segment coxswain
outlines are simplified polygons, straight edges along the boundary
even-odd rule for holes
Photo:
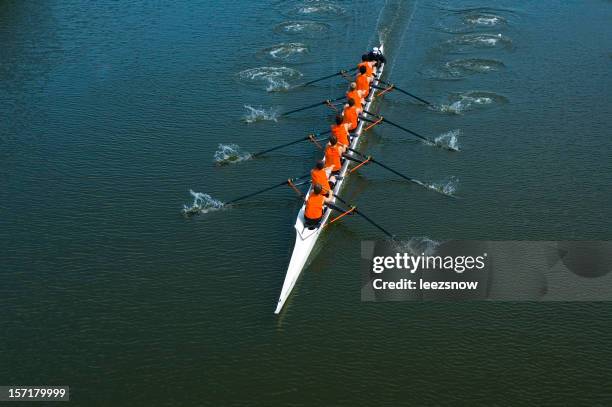
[[[364,97],[363,92],[360,91],[356,89],[356,84],[355,82],[351,82],[349,88],[349,89],[346,94],[347,100],[351,98],[355,100],[355,105],[359,107],[362,107],[365,101],[363,95]]]
[[[333,195],[330,191],[324,192],[322,186],[318,183],[313,185],[313,189],[312,190],[306,199],[304,214],[305,225],[308,227],[314,227],[319,224],[323,215],[324,205],[333,201]]]
[[[369,54],[363,54],[362,57],[362,62],[357,65],[357,69],[359,70],[361,66],[365,66],[366,68],[366,73],[369,77],[373,77],[376,73],[376,71],[374,67],[375,63],[375,62],[370,59],[368,55]]]
[[[349,98],[348,103],[344,108],[343,113],[343,117],[344,121],[343,122],[349,125],[348,130],[352,131],[356,129],[358,125],[358,121],[359,115],[363,109],[357,106],[354,99]]]
[[[369,93],[370,89],[370,83],[373,78],[367,75],[367,70],[365,66],[360,66],[359,70],[359,74],[357,76],[355,81],[357,90],[362,91],[363,98],[366,98]]]
[[[311,171],[311,179],[312,185],[318,184],[322,186],[323,190],[325,193],[333,188],[335,181],[336,180],[334,176],[330,177],[332,166],[325,167],[325,162],[322,160],[318,160],[315,166]]]
[[[331,175],[338,176],[341,169],[342,163],[342,154],[346,151],[346,147],[338,143],[337,139],[334,135],[330,135],[328,144],[325,149],[325,162],[327,165],[332,167]]]
[[[331,124],[331,134],[333,134],[341,145],[350,146],[349,131],[350,124],[345,122],[342,115],[336,115],[335,120],[335,124]]]
[[[375,62],[376,62],[376,66],[380,67],[382,63],[383,64],[386,63],[386,59],[378,47],[374,47],[372,51],[370,51],[367,55],[369,60]]]

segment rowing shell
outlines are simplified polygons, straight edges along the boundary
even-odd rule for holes
[[[314,248],[316,243],[330,216],[331,210],[326,210],[318,227],[313,229],[306,227],[304,223],[304,215],[305,205],[303,205],[300,210],[295,223],[296,235],[296,240],[281,292],[275,312],[275,314],[279,314],[282,309]],[[343,186],[351,163],[346,158],[340,173],[341,179],[338,180],[333,191],[334,195],[339,195]],[[350,147],[356,149],[359,143],[364,126],[364,121],[360,120]],[[365,105],[364,110],[369,111],[374,99],[376,89],[372,89]],[[383,63],[378,70],[372,84],[377,85],[385,67]],[[380,45],[381,52],[383,52],[383,45]],[[312,185],[308,192],[311,193]]]

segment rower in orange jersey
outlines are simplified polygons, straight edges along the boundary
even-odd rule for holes
[[[351,82],[349,88],[349,89],[346,94],[347,100],[351,98],[355,100],[355,105],[359,107],[362,107],[365,102],[365,101],[363,97],[363,92],[357,90],[356,88],[356,84],[355,82]]]
[[[318,160],[315,166],[311,171],[311,179],[312,185],[319,184],[321,185],[325,193],[333,188],[336,180],[335,176],[330,176],[332,170],[332,166],[325,167],[325,162],[322,160]]]
[[[360,66],[359,73],[356,78],[355,82],[357,86],[357,90],[361,90],[364,98],[366,98],[369,93],[370,89],[370,84],[372,81],[372,77],[367,76],[367,70],[365,66]]]
[[[358,70],[361,66],[365,66],[366,68],[366,72],[367,76],[372,78],[376,73],[375,62],[371,61],[371,60],[367,54],[363,54],[362,57],[362,62],[357,65]]]
[[[337,176],[341,170],[342,162],[342,154],[346,151],[346,147],[338,143],[337,139],[333,134],[329,138],[329,142],[325,149],[325,161],[326,165],[331,166],[332,170],[331,175]]]
[[[331,191],[324,192],[323,187],[319,184],[314,184],[311,192],[306,199],[304,214],[305,225],[310,228],[316,227],[320,222],[323,216],[324,205],[333,201],[333,196]]]
[[[349,97],[348,102],[343,111],[344,123],[349,124],[348,131],[352,131],[356,129],[358,125],[359,114],[361,113],[363,109],[357,106],[354,99],[350,98]]]
[[[337,139],[339,144],[346,146],[350,146],[349,132],[349,128],[350,124],[345,122],[343,116],[339,115],[336,115],[335,120],[335,124],[331,124],[331,132]]]

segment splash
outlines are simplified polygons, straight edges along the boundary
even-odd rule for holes
[[[455,129],[442,134],[440,136],[436,137],[434,141],[437,146],[440,146],[449,150],[456,151],[460,151],[460,147],[459,145],[458,138],[461,133],[460,129]]]
[[[277,109],[273,108],[266,109],[262,107],[254,107],[250,105],[243,105],[247,110],[247,114],[242,119],[247,123],[252,123],[260,121],[277,121],[279,113]]]
[[[193,202],[191,206],[183,205],[182,213],[187,216],[192,216],[198,214],[205,214],[209,212],[219,210],[223,208],[224,206],[223,202],[220,201],[213,198],[209,195],[204,193],[196,192],[190,189],[190,193],[194,198]]]
[[[300,71],[286,67],[272,67],[266,66],[264,67],[253,68],[244,70],[238,73],[239,79],[245,82],[265,85],[268,92],[286,90],[290,88],[290,81],[303,77]]]
[[[316,37],[320,36],[326,32],[330,30],[330,26],[327,24],[321,22],[300,20],[290,21],[284,22],[276,26],[275,31],[277,32],[294,35],[302,35],[308,37]]]
[[[454,99],[453,103],[440,105],[437,110],[444,113],[461,114],[469,110],[476,108],[481,108],[497,104],[503,104],[507,103],[507,99],[505,97],[489,92],[474,91],[466,93],[453,95],[450,100]]]
[[[219,144],[217,150],[214,155],[214,160],[217,165],[227,165],[250,159],[252,156],[250,153],[242,151],[240,147],[236,144]]]
[[[291,42],[287,43],[283,43],[267,48],[260,52],[260,54],[267,58],[272,60],[293,63],[300,62],[306,55],[310,53],[310,50],[308,46],[299,42]]]
[[[451,177],[447,180],[442,182],[429,184],[428,187],[432,190],[445,195],[451,196],[455,196],[455,193],[458,188],[459,183],[459,179],[456,177]]]

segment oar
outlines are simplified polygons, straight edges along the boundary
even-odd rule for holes
[[[242,196],[224,203],[224,205],[229,205],[248,198],[264,193],[284,185],[288,185],[290,181],[291,182],[305,178],[311,175],[309,173],[299,177],[286,180],[281,183],[274,185],[252,193]]]
[[[305,83],[300,85],[295,86],[298,87],[304,87],[333,77],[345,74],[345,73],[354,71],[356,68],[348,70],[340,70],[340,71],[333,74],[322,77]]]
[[[344,96],[331,100],[326,100],[307,106],[296,109],[286,112],[282,113],[281,116],[286,116],[290,114],[313,108],[322,105],[330,104],[330,103],[346,98],[346,96]]]
[[[318,137],[327,134],[331,132],[331,130],[327,130],[319,133],[314,133],[302,138],[274,147],[252,154],[251,157],[255,158],[270,152],[295,144],[305,141],[309,140],[313,137],[317,136]],[[319,139],[315,139],[318,141],[323,141]]]
[[[398,91],[407,95],[428,105],[433,107],[434,105],[426,100],[423,99],[417,96],[402,89],[391,83],[381,80],[379,80],[379,82],[392,87],[394,89],[398,90]],[[380,87],[374,86],[375,88],[380,89],[385,89]]]
[[[457,150],[444,146],[440,145],[434,142],[426,137],[419,134],[413,131],[388,120],[388,119],[378,115],[364,110],[364,112],[377,118],[382,119],[382,121],[400,129],[421,139],[428,143],[428,144],[436,146],[447,149],[451,151],[455,151]],[[374,121],[364,117],[360,117],[364,120],[371,123],[374,123]]]
[[[386,230],[367,216],[361,211],[357,210],[356,206],[350,204],[338,196],[334,194],[334,198],[335,197],[350,208],[353,209],[353,212],[361,216],[367,221],[386,235],[393,240],[395,239],[395,236]],[[337,211],[342,212],[347,212],[332,204],[328,204],[329,207]]]
[[[406,180],[416,184],[423,187],[427,189],[435,192],[436,190],[431,188],[430,186],[416,179],[407,176],[399,172],[379,161],[370,156],[367,156],[360,152],[347,146],[347,150],[348,150],[362,157],[370,162],[374,163]],[[343,156],[350,160],[362,163],[365,162],[346,155]],[[446,194],[442,195],[455,198],[454,196]]]

